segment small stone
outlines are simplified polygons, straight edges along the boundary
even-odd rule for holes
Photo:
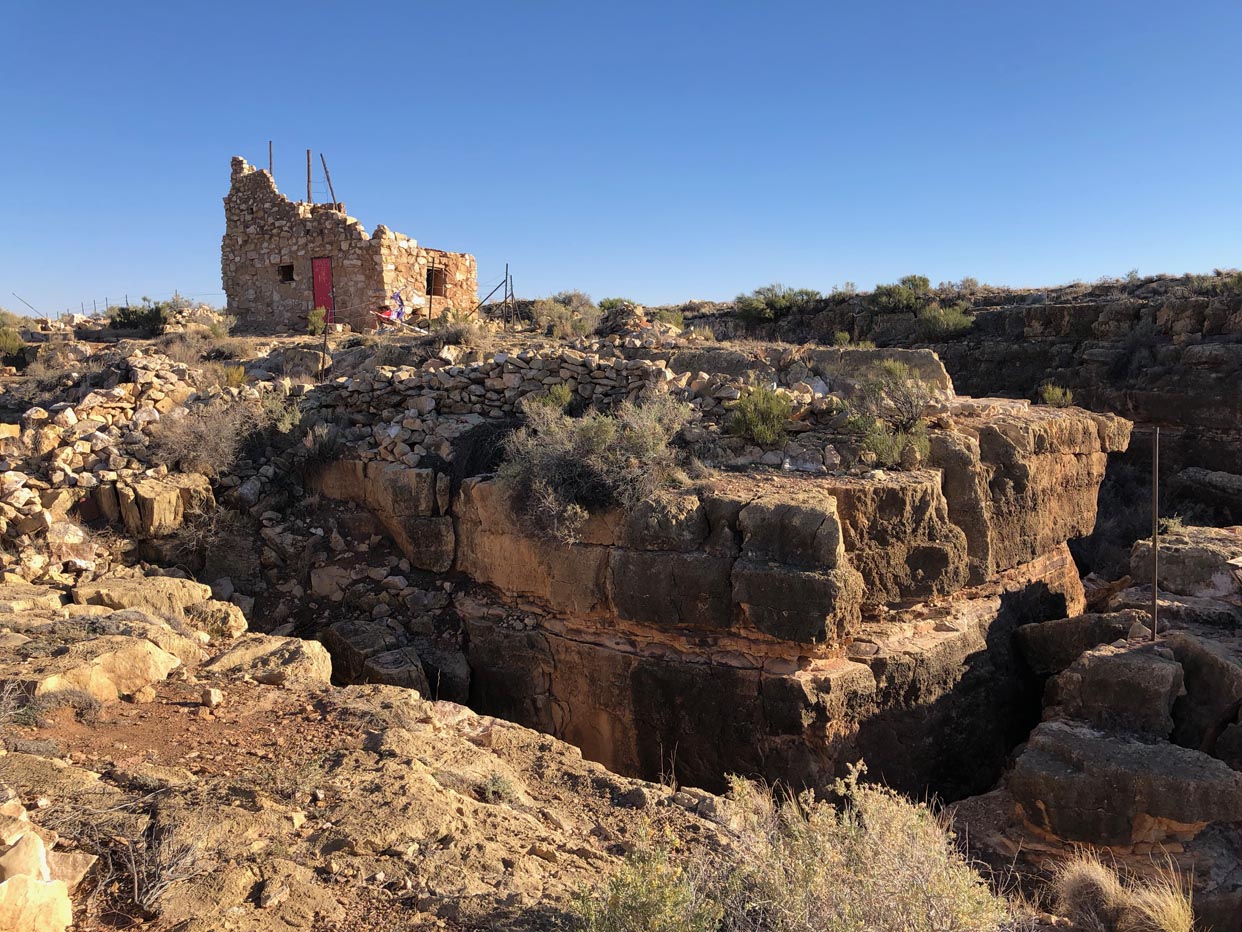
[[[621,807],[635,809],[644,809],[650,804],[649,795],[644,787],[638,786],[617,797],[616,804]]]
[[[201,698],[201,704],[211,709],[217,708],[224,702],[224,695],[223,691],[217,688],[207,688],[202,691]]]

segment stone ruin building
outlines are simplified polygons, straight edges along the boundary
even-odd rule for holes
[[[477,271],[474,256],[422,247],[415,240],[380,225],[369,236],[361,222],[347,215],[343,203],[292,202],[278,191],[272,175],[235,156],[231,164],[231,188],[224,200],[226,227],[221,251],[222,279],[230,312],[237,316],[242,329],[265,331],[305,331],[310,310],[323,306],[330,321],[349,325],[357,331],[375,328],[374,312],[397,304],[393,296],[399,293],[410,320],[473,312],[477,303]]]

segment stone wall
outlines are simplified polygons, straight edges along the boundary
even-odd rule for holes
[[[237,316],[242,329],[272,332],[305,330],[307,314],[313,307],[312,258],[331,257],[337,321],[360,331],[374,328],[373,312],[388,304],[393,293],[399,290],[412,314],[442,315],[450,308],[459,313],[472,312],[477,301],[477,272],[473,256],[428,249],[382,225],[370,236],[359,221],[347,215],[343,204],[311,204],[291,201],[278,191],[270,174],[234,157],[230,193],[224,198],[226,225],[221,254],[222,277],[230,311]],[[428,267],[445,269],[446,298],[427,299]],[[282,267],[292,267],[291,281],[282,272]]]

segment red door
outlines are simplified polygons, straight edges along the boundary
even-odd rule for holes
[[[325,323],[334,323],[334,307],[331,257],[312,258],[313,301],[315,307],[321,307],[326,310]]]

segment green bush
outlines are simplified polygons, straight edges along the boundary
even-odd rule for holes
[[[1039,403],[1056,407],[1068,407],[1073,405],[1074,398],[1072,390],[1055,384],[1051,382],[1044,382],[1039,389]]]
[[[674,325],[679,328],[684,327],[684,315],[681,310],[668,308],[662,308],[654,311],[652,316],[655,320]]]
[[[145,304],[137,306],[114,308],[109,323],[109,328],[121,330],[139,330],[153,336],[161,335],[165,332],[169,319],[167,308],[161,304]]]
[[[7,326],[0,326],[0,357],[7,358],[15,355],[21,352],[25,345],[18,331]]]
[[[626,400],[611,415],[593,411],[574,419],[553,407],[533,400],[521,404],[527,423],[504,440],[506,457],[499,474],[513,483],[515,507],[526,528],[536,535],[561,542],[573,542],[590,512],[615,507],[631,508],[642,502],[658,499],[663,491],[684,481],[679,455],[670,442],[688,418],[690,408],[667,395],[658,395],[640,404]]]
[[[887,313],[915,313],[929,302],[926,295],[911,288],[903,283],[878,285],[867,299],[867,303],[878,312]]]
[[[308,312],[307,319],[307,330],[310,335],[322,335],[325,331],[326,327],[327,313],[326,309],[322,307],[317,307]]]
[[[944,307],[937,302],[917,310],[917,331],[920,338],[927,341],[957,336],[973,327],[973,317],[966,313],[966,305],[958,304]]]
[[[823,300],[820,292],[809,289],[789,289],[779,283],[758,288],[748,294],[739,295],[735,300],[736,313],[743,320],[750,323],[760,323],[778,320],[791,314],[810,313]]]
[[[850,335],[847,331],[841,330],[839,331],[835,331],[832,336],[832,345],[839,347],[849,345],[851,341]]]
[[[930,441],[924,425],[918,424],[908,430],[895,430],[882,421],[875,419],[866,419],[861,422],[861,445],[863,449],[872,452],[876,458],[876,465],[888,468],[914,468],[926,462],[930,453]]]
[[[770,448],[782,443],[786,435],[786,423],[793,411],[792,401],[787,395],[765,387],[756,387],[745,390],[731,414],[728,422],[731,432],[761,447]]]
[[[598,308],[601,312],[606,313],[629,307],[634,307],[637,303],[625,298],[614,297],[602,299],[598,302]]]
[[[533,396],[533,402],[543,405],[557,411],[565,412],[574,397],[574,392],[567,383],[560,383],[551,386],[541,394]]]

